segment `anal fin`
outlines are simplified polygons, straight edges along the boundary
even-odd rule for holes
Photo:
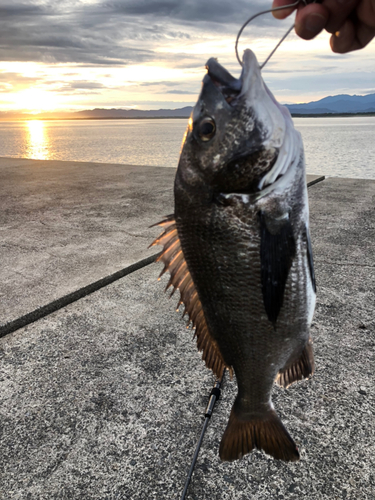
[[[277,459],[288,461],[295,461],[299,460],[299,453],[297,447],[275,411],[271,409],[263,416],[256,415],[256,418],[243,420],[233,407],[231,413],[228,424],[221,441],[219,453],[222,461],[232,461],[241,458],[255,448],[260,449]]]
[[[277,384],[282,387],[286,388],[295,382],[304,379],[309,378],[314,372],[315,366],[312,342],[310,338],[304,348],[300,357],[295,362],[289,363],[281,370],[279,372],[276,379]]]
[[[187,323],[192,323],[195,328],[195,334],[198,350],[202,352],[202,358],[205,362],[206,366],[212,370],[217,377],[221,377],[223,372],[224,368],[229,368],[232,377],[232,368],[226,364],[218,346],[210,333],[199,297],[183,254],[174,217],[174,215],[171,215],[157,225],[163,228],[163,232],[150,246],[159,244],[163,246],[163,252],[157,257],[157,262],[160,261],[164,263],[164,268],[160,275],[167,271],[170,273],[170,279],[167,285],[166,289],[172,286],[174,290],[178,289],[180,292],[180,299],[178,306],[183,303],[185,307],[184,315],[187,314],[189,319]]]

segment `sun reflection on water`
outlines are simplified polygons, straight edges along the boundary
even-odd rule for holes
[[[47,135],[45,128],[45,122],[38,120],[34,120],[26,122],[28,129],[29,134],[28,138],[27,151],[27,158],[36,159],[40,159],[45,160],[49,159],[49,143]]]

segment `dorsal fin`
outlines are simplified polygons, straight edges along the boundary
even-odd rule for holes
[[[202,352],[202,358],[205,362],[206,366],[212,370],[217,377],[221,377],[223,372],[224,368],[229,368],[232,377],[232,368],[227,366],[217,344],[212,337],[208,328],[201,303],[196,289],[183,254],[177,229],[175,222],[174,215],[170,215],[154,226],[160,226],[164,230],[159,237],[154,240],[150,247],[159,244],[164,246],[163,250],[156,261],[163,261],[164,267],[159,277],[161,277],[167,270],[170,274],[170,279],[165,289],[173,287],[172,295],[177,288],[180,292],[180,300],[177,308],[183,303],[185,307],[184,315],[188,314],[188,326],[191,322],[195,330],[195,334],[198,350]]]

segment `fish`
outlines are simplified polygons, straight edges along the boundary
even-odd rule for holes
[[[189,120],[182,147],[174,185],[175,212],[158,224],[164,231],[151,245],[162,245],[163,249],[157,260],[164,263],[162,274],[168,270],[170,277],[166,289],[180,290],[179,306],[184,304],[189,323],[193,326],[198,348],[207,367],[219,378],[225,369],[235,374],[238,390],[219,449],[221,461],[237,460],[256,448],[279,460],[294,461],[299,460],[299,450],[275,410],[271,397],[274,382],[285,389],[294,382],[311,377],[314,371],[314,359],[312,341],[309,331],[315,309],[316,289],[309,225],[309,212],[302,138],[295,128],[289,110],[277,102],[265,83],[255,54],[248,48],[244,53],[240,78],[233,77],[214,57],[208,60],[200,94]]]

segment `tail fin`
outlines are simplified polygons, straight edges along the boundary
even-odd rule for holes
[[[232,409],[228,424],[222,439],[219,452],[221,460],[226,461],[232,461],[240,458],[255,448],[262,449],[268,454],[277,459],[288,461],[295,461],[299,460],[299,453],[297,447],[274,410],[270,409],[263,417],[259,416],[250,420],[243,420],[237,416],[235,408]]]

